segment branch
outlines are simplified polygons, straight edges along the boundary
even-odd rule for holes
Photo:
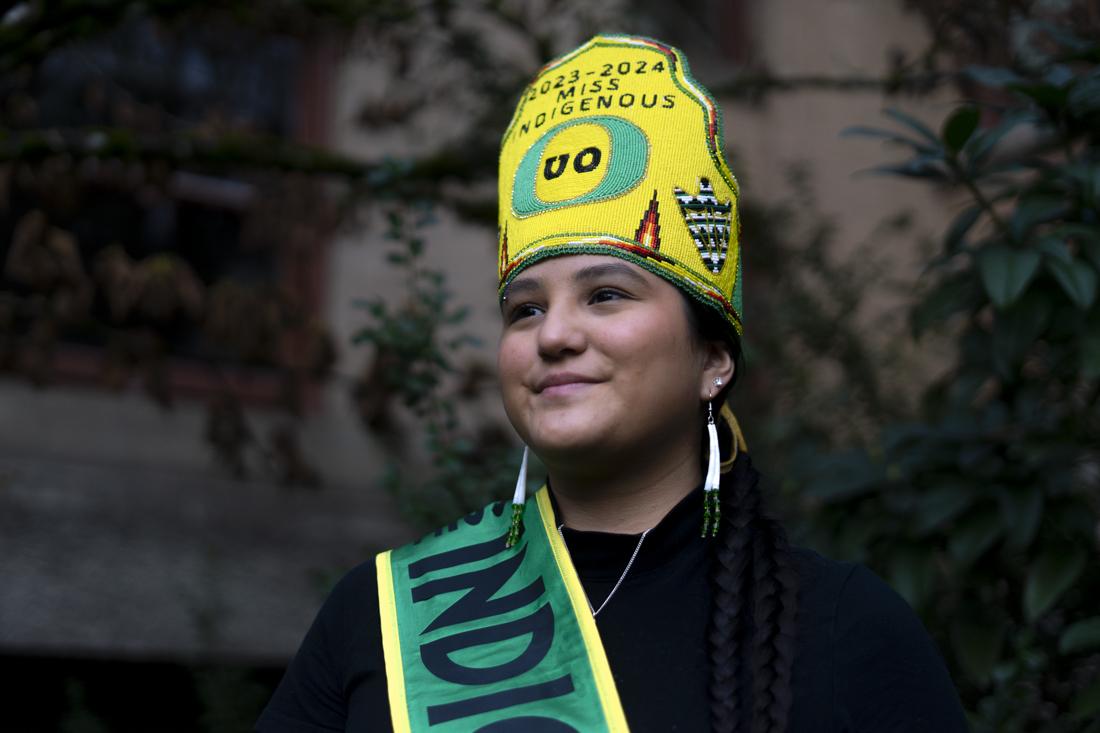
[[[715,97],[728,97],[756,100],[770,93],[800,91],[804,90],[865,91],[882,92],[886,94],[917,93],[927,93],[944,84],[958,80],[960,72],[929,72],[913,74],[895,74],[884,76],[848,76],[806,75],[777,76],[767,72],[747,72],[737,74],[730,79],[707,87]]]
[[[416,158],[369,163],[356,160],[325,149],[292,143],[280,138],[234,134],[211,137],[182,133],[171,135],[140,135],[123,128],[40,129],[16,132],[0,128],[0,163],[11,162],[36,163],[59,155],[78,160],[88,159],[161,160],[179,166],[188,165],[210,170],[221,170],[246,168],[336,177],[374,193],[398,193],[403,184],[434,185],[445,179],[471,180],[484,172],[483,156],[472,145],[462,149],[444,148]]]
[[[345,28],[367,18],[380,25],[406,23],[416,12],[409,0],[301,0],[295,3],[276,0],[143,0],[136,2],[121,0],[25,0],[0,15],[0,72],[10,71],[21,65],[37,63],[52,51],[69,43],[107,32],[124,22],[129,17],[142,16],[170,21],[186,14],[222,14],[236,24],[297,35],[314,31],[323,23],[328,27]]]

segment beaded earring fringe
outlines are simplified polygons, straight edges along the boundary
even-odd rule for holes
[[[506,547],[510,548],[517,544],[523,532],[523,516],[526,504],[526,489],[529,448],[525,446],[512,504],[512,515],[509,529],[506,539]]]
[[[704,484],[704,519],[701,537],[717,537],[718,528],[721,515],[719,496],[721,463],[717,430],[713,415],[712,405],[708,401],[708,414],[707,425],[709,449],[708,462],[708,468]]]

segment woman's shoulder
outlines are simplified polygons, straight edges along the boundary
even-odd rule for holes
[[[367,560],[364,560],[344,573],[332,587],[326,605],[331,605],[337,610],[362,607],[364,605],[377,606],[377,574],[376,555]]]
[[[886,628],[895,628],[893,624],[901,618],[923,633],[923,629],[915,613],[905,600],[887,583],[867,566],[857,562],[833,560],[811,549],[796,547],[791,550],[799,580],[800,606],[828,615],[837,624],[836,631],[843,631],[844,622],[877,625],[885,621]]]
[[[861,563],[834,560],[808,548],[794,547],[791,551],[799,581],[799,610],[811,619],[828,624],[833,637],[857,630],[865,636],[879,631],[894,637],[900,634],[917,634],[922,642],[927,635],[917,615],[903,598],[871,569]]]
[[[966,731],[966,724],[958,696],[939,651],[914,610],[895,590],[864,564],[832,560],[810,549],[792,548],[792,555],[799,579],[800,654],[812,663],[802,666],[804,688],[817,690],[819,703],[830,698],[856,730],[923,730]]]

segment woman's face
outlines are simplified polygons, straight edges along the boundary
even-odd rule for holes
[[[497,360],[506,412],[518,433],[552,470],[555,466],[588,467],[594,472],[625,459],[643,463],[671,450],[699,450],[700,404],[713,390],[712,360],[692,332],[683,298],[673,284],[616,257],[589,255],[551,257],[526,269],[508,287],[502,309],[503,327]]]

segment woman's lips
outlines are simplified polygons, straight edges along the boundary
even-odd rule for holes
[[[571,373],[554,373],[546,376],[536,384],[535,392],[540,395],[551,396],[569,395],[582,390],[599,381],[589,376]]]
[[[571,382],[550,386],[541,390],[538,394],[543,397],[561,397],[574,395],[585,390],[593,385],[593,382]]]

